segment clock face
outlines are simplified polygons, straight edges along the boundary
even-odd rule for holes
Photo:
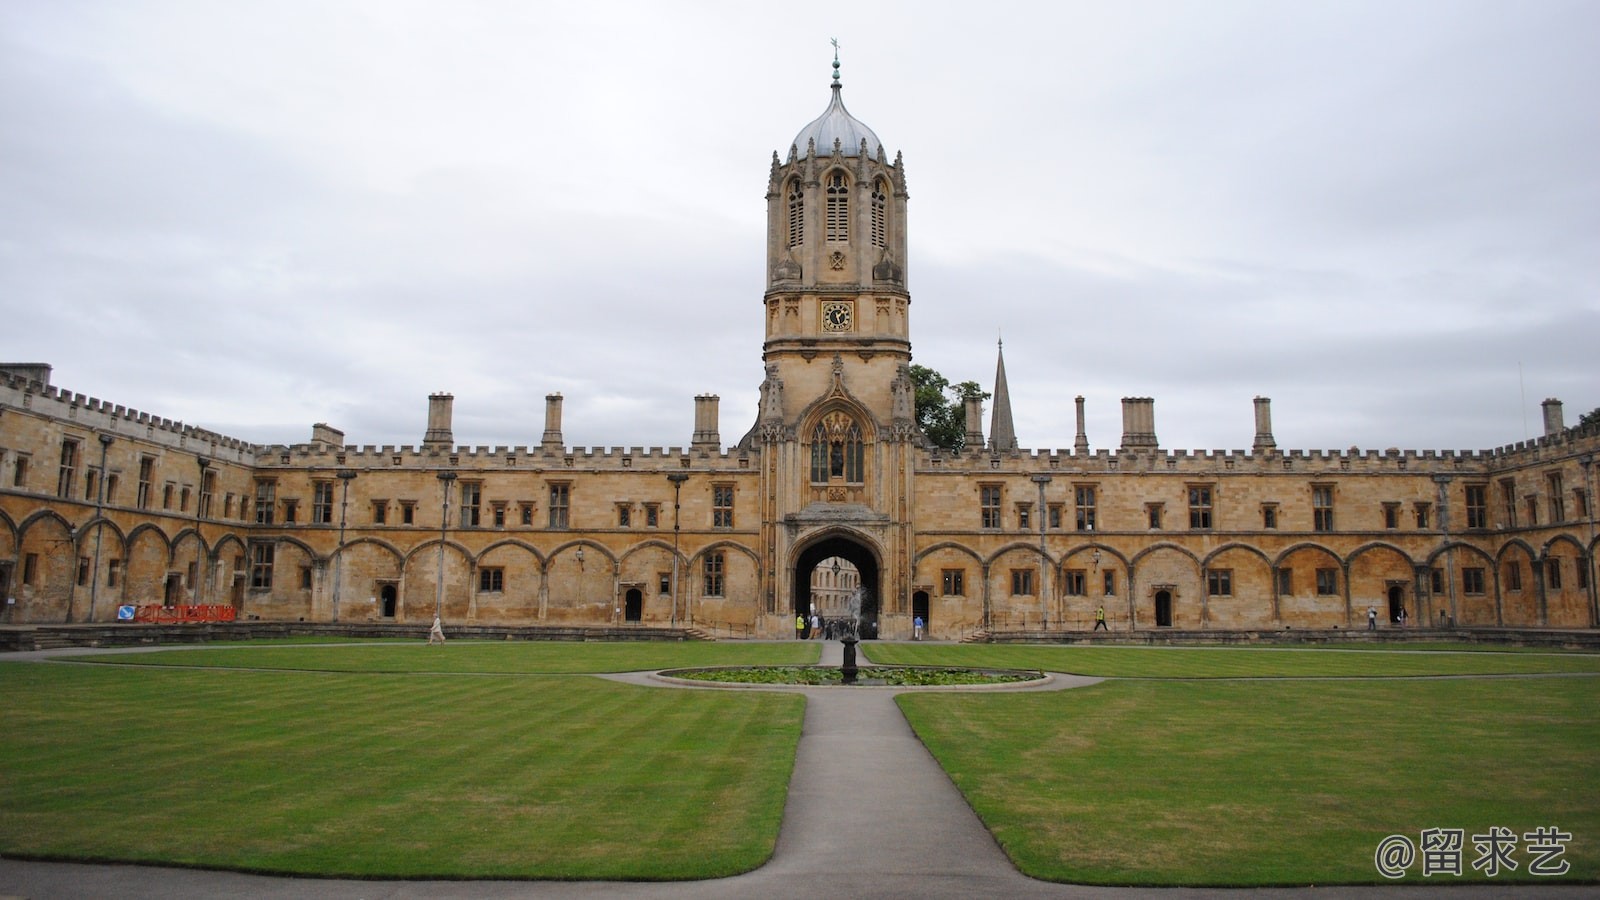
[[[829,302],[822,305],[822,314],[823,330],[830,332],[845,332],[853,330],[853,306],[846,302]]]

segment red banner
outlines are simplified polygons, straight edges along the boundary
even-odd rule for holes
[[[140,606],[135,608],[133,621],[140,623],[172,624],[183,623],[231,622],[236,619],[237,612],[234,607],[227,605],[188,605],[184,606]]]

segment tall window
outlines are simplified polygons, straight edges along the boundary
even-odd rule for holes
[[[1011,594],[1016,595],[1034,595],[1034,569],[1012,569],[1011,574]]]
[[[832,478],[840,478],[849,483],[863,482],[864,460],[864,449],[861,431],[854,419],[842,412],[833,412],[824,417],[813,431],[811,447],[811,480],[815,483],[825,483]]]
[[[1278,526],[1278,506],[1274,503],[1262,504],[1261,510],[1262,514],[1263,528],[1269,530],[1275,530]]]
[[[1565,520],[1563,483],[1561,473],[1549,473],[1546,477],[1550,522],[1557,525]]]
[[[1546,585],[1549,590],[1559,591],[1562,587],[1562,582],[1560,560],[1557,558],[1551,558],[1546,561]]]
[[[137,507],[141,509],[149,509],[150,497],[152,484],[154,459],[146,456],[140,458],[136,502]]]
[[[202,518],[211,518],[212,497],[215,491],[216,472],[207,471],[202,476],[197,514]]]
[[[1505,569],[1505,577],[1507,589],[1513,592],[1520,592],[1522,589],[1522,574],[1520,562],[1513,561],[1507,563]]]
[[[980,499],[981,527],[987,529],[999,529],[1001,522],[1001,487],[997,485],[982,485],[980,489]]]
[[[724,595],[724,554],[720,551],[714,551],[706,554],[703,560],[703,567],[704,595],[719,597]]]
[[[1277,570],[1277,593],[1281,596],[1293,595],[1293,570],[1289,568],[1281,568]]]
[[[332,515],[334,492],[333,481],[316,481],[314,484],[312,518],[313,524],[330,524],[333,519]]]
[[[1427,529],[1431,527],[1431,504],[1426,502],[1418,502],[1414,505],[1416,527],[1419,529]]]
[[[1080,531],[1094,531],[1097,526],[1096,486],[1091,485],[1077,485],[1074,490],[1076,513],[1076,529]]]
[[[30,458],[25,454],[19,454],[14,458],[13,486],[20,487],[26,487],[28,467]]]
[[[788,244],[791,248],[804,244],[804,194],[799,179],[792,179],[787,186]]]
[[[1384,527],[1391,530],[1399,528],[1399,503],[1387,502],[1383,504],[1383,513]]]
[[[1334,513],[1333,490],[1332,486],[1326,485],[1317,485],[1312,487],[1313,525],[1314,530],[1320,532],[1329,532],[1334,530]]]
[[[254,514],[255,524],[273,525],[275,501],[275,482],[268,479],[264,479],[255,481]],[[141,469],[141,493],[145,485],[143,469]]]
[[[1318,568],[1315,572],[1317,595],[1334,595],[1338,593],[1338,570],[1333,568]]]
[[[1207,590],[1208,596],[1232,596],[1232,572],[1228,569],[1209,569],[1207,573]]]
[[[385,499],[374,499],[372,502],[372,520],[374,524],[387,524],[387,511],[388,501]]]
[[[1086,592],[1086,572],[1080,568],[1065,571],[1065,577],[1064,594],[1071,596],[1083,596]]]
[[[1513,528],[1517,526],[1516,492],[1514,479],[1507,478],[1500,481],[1500,486],[1502,497],[1503,512],[1505,519],[1505,527]],[[1469,497],[1471,489],[1469,486]]]
[[[253,589],[270,589],[272,585],[272,577],[274,557],[274,544],[262,542],[250,544],[250,584]]]
[[[57,492],[57,496],[70,499],[76,479],[76,471],[78,462],[80,445],[78,441],[67,439],[62,442]]]
[[[734,489],[732,485],[714,485],[712,509],[713,515],[713,527],[720,528],[732,528],[734,523]]]
[[[1537,526],[1539,517],[1538,510],[1538,498],[1536,494],[1530,494],[1525,497],[1525,501],[1527,517],[1527,526]]]
[[[570,485],[562,483],[550,485],[548,512],[549,527],[563,529],[569,527],[569,519]]]
[[[964,569],[944,569],[941,574],[942,578],[942,596],[964,596]]]
[[[1164,504],[1160,503],[1148,503],[1146,507],[1148,526],[1151,530],[1160,530],[1162,527]]]
[[[1208,485],[1193,485],[1188,488],[1188,497],[1190,516],[1190,528],[1200,530],[1212,529],[1213,525],[1213,500],[1212,487]]]
[[[830,242],[843,242],[849,240],[849,221],[848,184],[844,173],[835,171],[826,176],[825,185],[826,208],[825,212],[826,240]]]
[[[105,479],[105,489],[104,500],[106,504],[113,505],[117,502],[117,494],[120,480],[118,475],[114,473],[108,473]]]
[[[474,528],[479,526],[481,522],[482,482],[462,481],[461,486],[461,528]]]
[[[873,247],[883,248],[887,246],[887,202],[889,190],[887,183],[880,179],[874,182],[871,197],[871,243]]]
[[[409,525],[415,524],[416,502],[408,500],[400,500],[402,524]]]
[[[1475,567],[1467,567],[1462,570],[1463,593],[1480,595],[1485,593],[1485,573],[1483,568]]]
[[[1465,485],[1465,500],[1466,528],[1482,529],[1487,527],[1487,485]]]

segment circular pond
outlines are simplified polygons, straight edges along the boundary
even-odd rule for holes
[[[1046,673],[1032,670],[982,669],[955,667],[866,665],[858,667],[855,686],[882,686],[908,688],[1017,685],[1048,680]],[[842,669],[837,666],[751,666],[747,667],[712,667],[669,670],[658,673],[661,677],[685,681],[727,684],[786,686],[844,686]]]

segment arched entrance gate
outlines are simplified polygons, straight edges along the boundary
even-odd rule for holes
[[[813,573],[819,566],[832,564],[834,560],[842,560],[855,567],[859,575],[859,584],[862,595],[858,629],[859,636],[864,639],[877,638],[878,631],[881,591],[877,556],[866,546],[848,537],[836,535],[825,538],[806,547],[799,555],[792,570],[794,579],[792,594],[795,603],[789,615],[803,615],[809,619],[814,605],[812,594]],[[818,609],[818,615],[826,615],[826,611]]]

